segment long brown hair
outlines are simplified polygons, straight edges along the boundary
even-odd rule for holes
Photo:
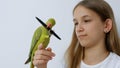
[[[114,15],[112,9],[108,3],[103,0],[85,0],[81,1],[75,6],[73,10],[73,15],[75,10],[78,6],[83,6],[93,11],[99,15],[102,21],[105,21],[107,19],[111,19],[112,21],[112,27],[111,31],[106,34],[106,38],[105,42],[106,44],[106,48],[109,52],[113,52],[120,56],[120,43],[118,34],[116,26],[116,21],[115,23]],[[84,49],[78,41],[77,36],[76,38],[75,27],[74,29],[72,39],[72,40],[69,47],[68,48],[65,54],[66,66],[68,68],[76,68],[80,67],[81,59],[84,58]]]

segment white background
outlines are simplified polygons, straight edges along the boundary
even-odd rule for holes
[[[54,59],[48,63],[48,68],[62,68],[63,66],[62,64],[64,59],[63,58],[64,53],[68,46],[71,40],[72,33],[73,29],[72,14],[73,7],[81,0],[0,0],[0,68],[29,68],[29,63],[28,65],[24,65],[25,60],[27,59],[30,47],[32,35],[33,35],[34,31],[37,27],[41,25],[35,18],[35,16],[39,17],[41,19],[45,22],[46,22],[48,18],[52,17],[55,18],[56,22],[56,24],[54,28],[53,29],[62,39],[63,40],[59,40],[53,36],[52,35],[51,40],[49,46],[50,47],[52,48],[56,55]],[[114,11],[117,23],[117,26],[120,26],[120,12],[119,14],[120,8],[119,9],[120,4],[120,0],[107,0],[110,4],[112,7]],[[119,33],[120,35],[120,31],[119,29]]]

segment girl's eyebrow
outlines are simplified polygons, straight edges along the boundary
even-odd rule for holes
[[[74,17],[73,20],[73,22],[76,22],[77,21]]]
[[[88,15],[84,15],[82,16],[80,17],[82,18],[91,17]],[[74,16],[73,18],[73,22],[76,22],[77,20]]]
[[[87,17],[91,17],[89,15],[86,15],[82,16],[83,18]]]
[[[89,15],[85,15],[81,16],[81,18],[90,17],[92,16]],[[76,20],[74,16],[73,19],[74,20]]]
[[[77,19],[73,18],[73,22],[74,21]]]

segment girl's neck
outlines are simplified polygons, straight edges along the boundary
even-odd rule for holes
[[[109,54],[109,52],[105,49],[105,45],[100,46],[102,45],[97,45],[97,46],[89,48],[85,48],[83,61],[85,61],[83,62],[89,65],[93,65],[97,64],[105,59]]]

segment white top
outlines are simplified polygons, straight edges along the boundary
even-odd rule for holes
[[[109,56],[103,61],[95,65],[88,65],[83,62],[82,60],[81,62],[81,67],[79,68],[120,68],[120,56],[117,55],[117,54],[110,52]]]

